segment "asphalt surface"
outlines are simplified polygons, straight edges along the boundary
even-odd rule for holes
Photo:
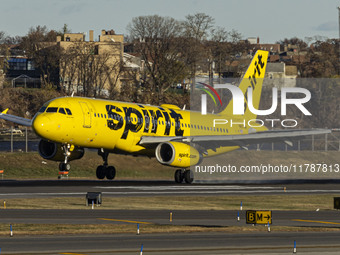
[[[41,236],[28,236],[0,237],[0,254],[105,254],[139,254],[143,244],[143,254],[292,254],[294,244],[296,240],[298,254],[339,254],[340,248],[340,232],[336,229],[340,227],[340,211],[331,210],[327,211],[272,211],[272,226],[289,226],[306,227],[306,232],[267,232],[265,227],[261,226],[264,231],[239,234],[220,232],[211,232],[211,227],[245,226],[245,211],[240,211],[240,221],[237,221],[237,211],[208,211],[204,210],[186,211],[173,211],[173,222],[169,221],[169,210],[104,210],[97,206],[92,210],[88,206],[82,210],[28,210],[0,209],[0,223],[13,224],[15,234],[15,224],[21,223],[38,224],[132,224],[141,223],[141,235],[132,234]],[[40,197],[59,197],[68,196],[85,198],[86,192],[103,192],[103,197],[110,196],[197,196],[206,195],[210,196],[223,195],[253,195],[264,196],[274,194],[310,194],[312,199],[313,194],[340,194],[340,184],[336,182],[312,182],[304,184],[296,183],[234,184],[211,184],[201,183],[190,185],[177,185],[172,182],[160,181],[144,181],[140,182],[130,181],[76,181],[70,180],[52,181],[0,181],[0,199],[7,198],[27,197],[31,198]],[[207,229],[207,232],[199,233],[153,234],[143,234],[142,227],[147,223],[166,225],[199,226]],[[320,227],[330,229],[326,232],[308,232],[309,227]]]
[[[259,233],[241,234],[219,233],[188,233],[184,234],[174,234],[126,235],[56,236],[14,237],[0,238],[0,242],[2,254],[96,254],[139,254],[143,244],[143,254],[248,254],[292,254],[295,240],[298,254],[339,254],[340,246],[338,241],[340,237],[340,233]]]
[[[87,192],[101,192],[106,196],[153,196],[157,195],[168,196],[195,196],[240,195],[264,195],[281,194],[285,193],[290,194],[323,194],[325,193],[340,194],[340,185],[337,181],[333,182],[312,182],[303,184],[297,183],[275,183],[253,184],[241,183],[243,184],[234,183],[230,184],[216,183],[197,183],[189,185],[183,184],[176,184],[170,181],[97,181],[57,180],[23,181],[7,180],[5,181],[0,181],[0,197],[41,197],[52,196],[56,197],[69,196],[74,196],[84,197]]]

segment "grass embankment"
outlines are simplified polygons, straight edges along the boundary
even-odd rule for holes
[[[0,152],[0,169],[5,169],[4,179],[56,179],[59,171],[58,168],[59,163],[53,161],[45,160],[36,152],[31,152],[27,153],[17,152],[12,153],[6,152]],[[173,179],[173,169],[162,165],[157,162],[157,160],[144,157],[136,157],[121,155],[110,154],[109,159],[109,164],[115,166],[117,171],[116,174],[116,179]],[[97,166],[103,163],[102,158],[94,151],[87,150],[83,158],[79,160],[71,161],[71,168],[69,176],[71,178],[78,178],[97,179],[95,174]]]
[[[238,170],[242,166],[256,166],[270,164],[273,166],[278,166],[283,165],[288,166],[292,164],[297,166],[307,164],[313,164],[324,163],[329,165],[334,164],[339,164],[340,152],[336,151],[324,152],[300,151],[301,152],[263,151],[240,151],[231,152],[220,156],[205,159],[204,163],[207,165],[217,165],[215,164],[236,166]],[[0,152],[0,168],[5,170],[4,179],[55,179],[58,174],[58,163],[42,159],[37,152],[24,153],[20,152],[11,153],[5,152]],[[115,166],[117,171],[116,179],[154,179],[173,180],[175,168],[164,166],[158,163],[155,158],[139,157],[111,154],[109,155],[109,164]],[[248,179],[253,179],[298,178],[340,178],[340,173],[332,172],[328,172],[324,173],[321,171],[317,173],[304,172],[300,173],[280,174],[275,173],[262,175],[248,173],[241,175],[229,173],[215,174],[195,174],[196,178],[201,179],[207,179],[211,178],[216,180],[223,179],[231,180]],[[71,170],[69,176],[71,178],[81,178],[96,179],[95,172],[97,166],[103,163],[101,157],[97,155],[96,151],[87,150],[83,158],[79,160],[71,161]]]

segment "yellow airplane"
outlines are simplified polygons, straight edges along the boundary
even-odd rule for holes
[[[205,158],[238,149],[249,144],[276,141],[284,141],[290,138],[307,135],[329,133],[329,130],[289,130],[269,131],[263,126],[250,127],[247,121],[257,117],[250,110],[244,97],[245,114],[237,116],[233,116],[233,98],[222,112],[215,114],[203,114],[199,112],[183,110],[174,105],[166,104],[158,106],[80,97],[65,97],[54,99],[44,104],[32,120],[7,114],[7,109],[0,114],[0,118],[25,126],[31,126],[37,135],[42,138],[38,148],[40,155],[45,159],[61,162],[59,166],[60,171],[70,171],[70,161],[82,158],[84,154],[84,148],[96,148],[103,161],[103,165],[98,166],[96,172],[97,178],[102,179],[106,178],[110,180],[114,179],[116,172],[114,167],[108,165],[108,153],[139,155],[155,157],[159,163],[179,168],[175,173],[175,182],[180,183],[184,182],[189,183],[193,182],[193,172],[186,169],[199,163]],[[257,51],[238,88],[246,95],[248,87],[252,87],[253,91],[252,104],[257,110],[260,102],[263,80],[269,52],[263,51]],[[216,120],[227,119],[232,119],[236,122],[244,121],[245,125],[238,125],[228,126],[216,124]]]

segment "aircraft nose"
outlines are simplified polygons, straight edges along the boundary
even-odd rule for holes
[[[32,126],[36,134],[42,137],[45,137],[46,139],[46,135],[50,132],[49,127],[50,120],[47,116],[39,115],[37,116],[36,116],[33,122],[33,124]]]

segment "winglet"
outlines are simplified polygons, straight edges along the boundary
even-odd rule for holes
[[[5,109],[1,114],[7,114],[7,113],[9,109],[9,108]]]

